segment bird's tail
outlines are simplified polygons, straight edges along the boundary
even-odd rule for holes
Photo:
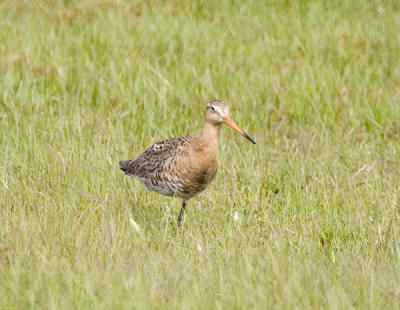
[[[127,160],[129,161],[119,161],[120,169],[126,173],[127,174],[129,174],[130,170],[130,165],[131,167],[132,160]]]

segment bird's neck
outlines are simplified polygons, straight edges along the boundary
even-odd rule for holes
[[[210,154],[216,154],[218,149],[219,141],[219,137],[221,125],[216,125],[208,121],[204,121],[203,128],[201,134],[199,138],[199,150],[204,151]]]

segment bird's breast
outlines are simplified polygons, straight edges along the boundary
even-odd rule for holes
[[[216,174],[218,167],[218,165],[216,164],[212,164],[214,165],[211,165],[203,167],[194,174],[193,183],[200,185],[207,185],[212,181]]]
[[[199,156],[196,158],[192,158],[190,169],[188,172],[186,180],[187,180],[186,184],[191,187],[192,187],[194,191],[201,191],[205,189],[209,183],[211,183],[215,176],[218,169],[218,164],[217,160],[215,156]]]

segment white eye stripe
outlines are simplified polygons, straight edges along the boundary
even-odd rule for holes
[[[209,107],[209,109],[216,112],[221,115],[228,114],[228,108],[225,106],[221,106],[210,104]]]
[[[219,113],[220,114],[222,114],[222,111],[220,107],[218,106],[214,106],[215,111]]]

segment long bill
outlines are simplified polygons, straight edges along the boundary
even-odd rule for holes
[[[224,123],[236,131],[243,136],[249,140],[254,144],[256,144],[255,140],[254,140],[245,132],[237,125],[236,124],[230,117],[228,117],[224,119]]]

